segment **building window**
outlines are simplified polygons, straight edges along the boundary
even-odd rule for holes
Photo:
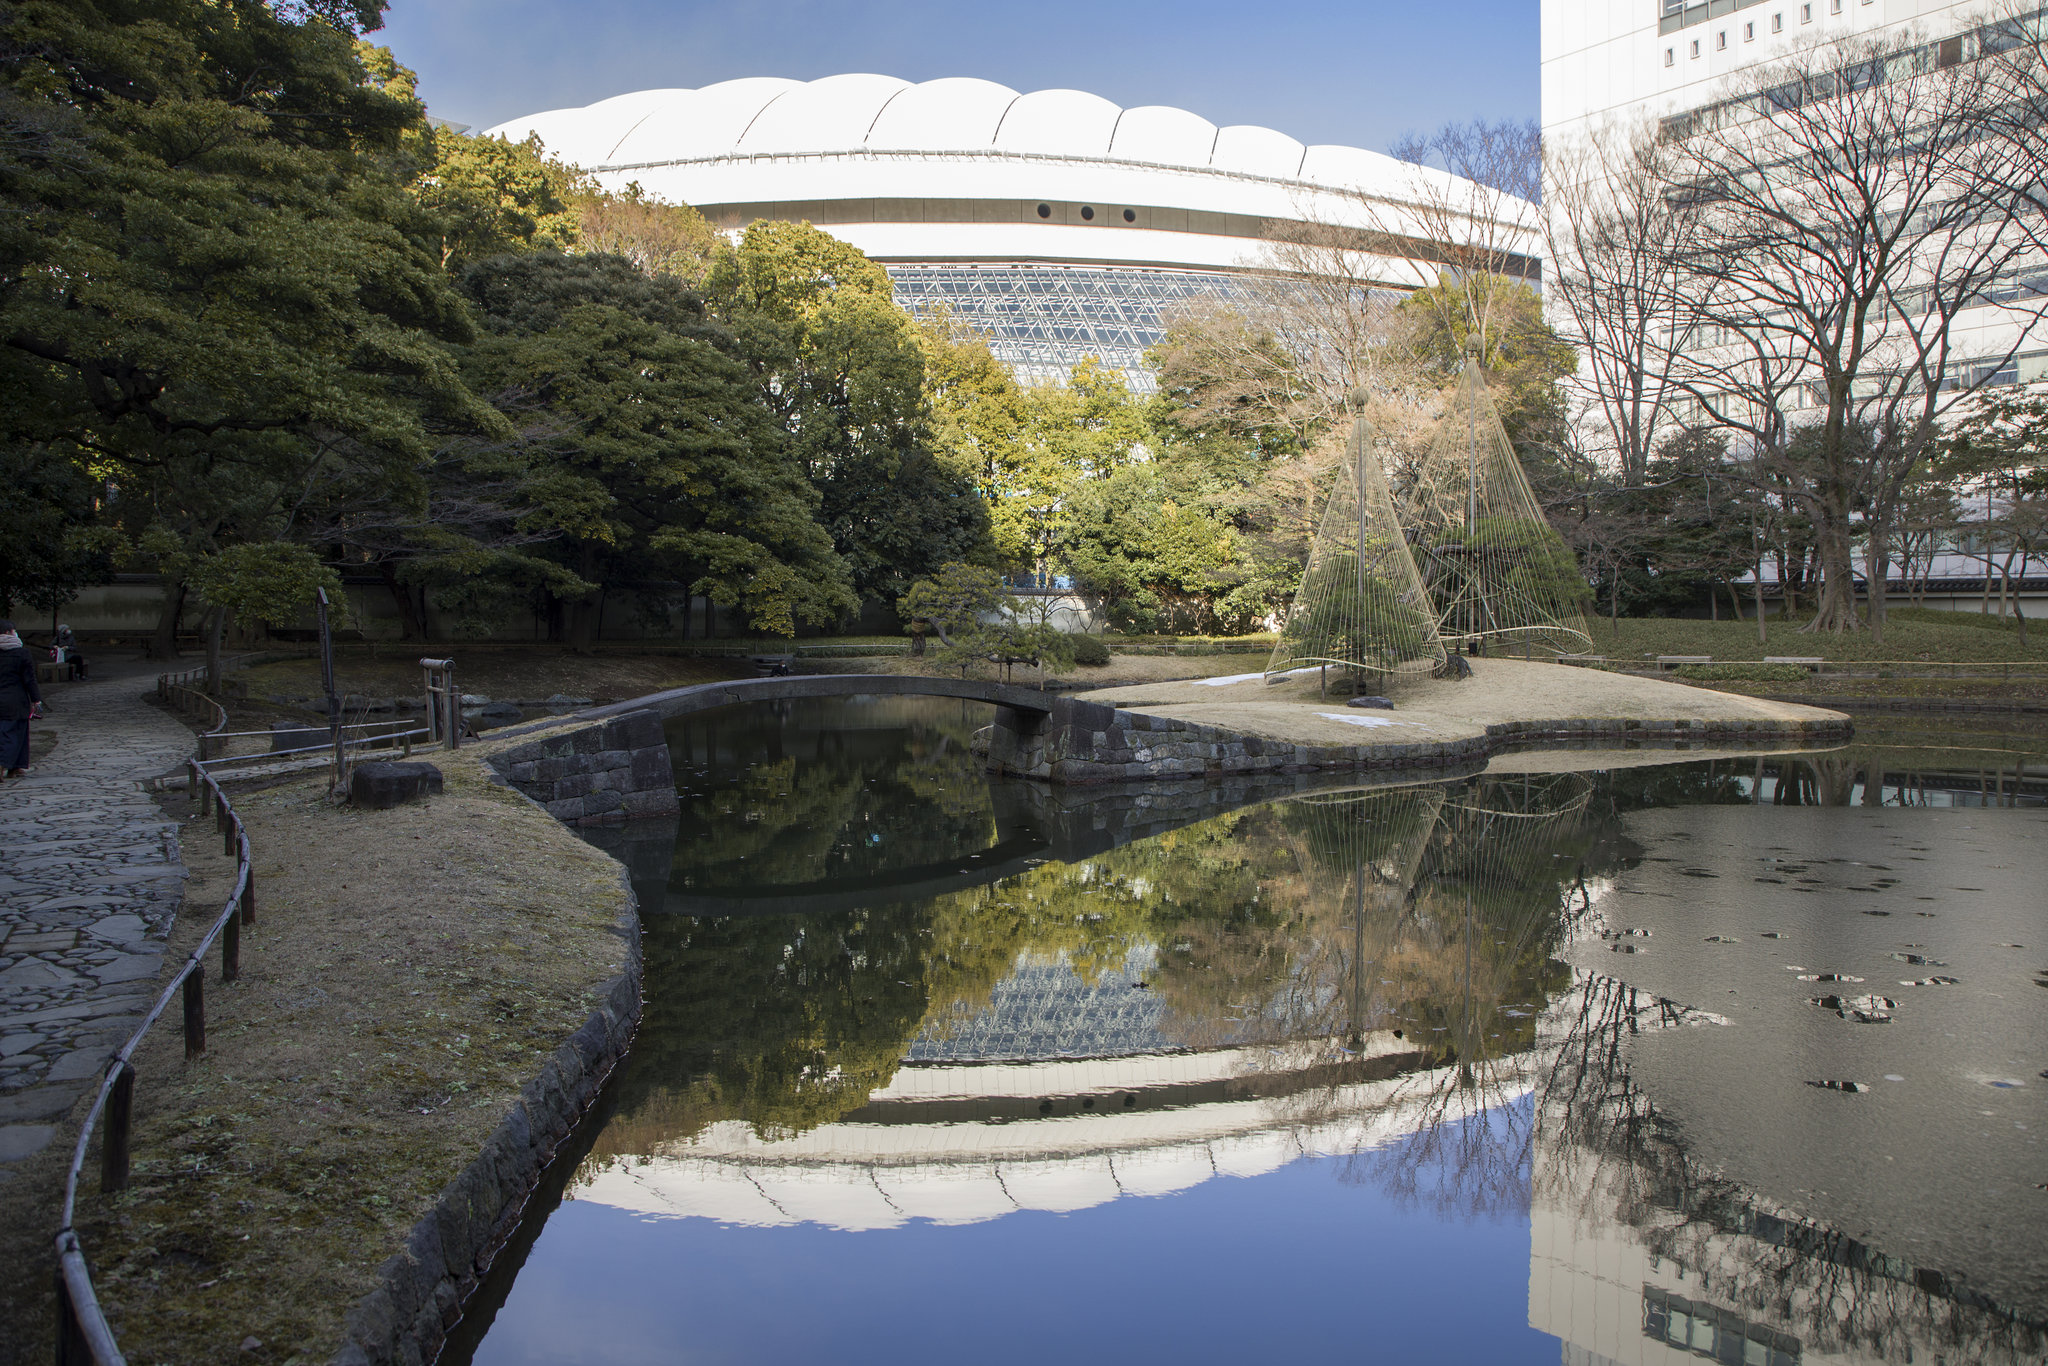
[[[1842,0],[1831,0],[1830,9],[1831,13],[1839,15],[1843,10],[1843,5]]]
[[[1092,221],[1095,217],[1095,211],[1092,206],[1083,206],[1080,211],[1082,217],[1084,221]]]
[[[1800,6],[1800,21],[1802,24],[1811,22],[1812,18],[1812,9],[1813,7],[1811,3],[1805,3]]]
[[[1667,68],[1673,66],[1675,61],[1675,49],[1667,47],[1664,52],[1664,64]]]
[[[1745,42],[1753,41],[1755,36],[1755,26],[1753,22],[1745,22],[1743,29],[1743,38]]]
[[[1127,208],[1122,211],[1123,220],[1127,223],[1135,223],[1136,217],[1135,210]]]
[[[1690,41],[1690,51],[1689,55],[1691,59],[1698,59],[1701,54],[1701,48],[1699,40],[1695,39]]]
[[[1724,30],[1716,32],[1716,50],[1725,50],[1727,46],[1727,32]]]
[[[1048,204],[1041,204],[1037,206],[1037,215],[1042,219],[1049,219],[1052,211]]]
[[[1783,17],[1782,13],[1777,13],[1772,16],[1771,27],[1771,32],[1776,33],[1781,32],[1783,27]]]

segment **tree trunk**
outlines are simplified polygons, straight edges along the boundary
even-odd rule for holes
[[[1768,640],[1764,598],[1761,575],[1762,561],[1758,560],[1754,578],[1754,598],[1759,645],[1767,648]]]
[[[2018,631],[2018,635],[2020,648],[2024,651],[2028,648],[2028,636],[2027,619],[2024,614],[2019,596],[2016,591],[2013,601],[2013,609]]]
[[[378,568],[381,579],[397,606],[401,620],[402,641],[424,641],[426,637],[424,625],[416,611],[409,587],[399,583],[394,566],[388,561],[379,564]]]
[[[211,695],[218,695],[221,685],[222,670],[221,665],[222,642],[226,621],[226,611],[216,607],[210,611],[206,637],[206,692]]]
[[[166,582],[158,619],[149,650],[149,658],[167,661],[177,656],[176,632],[186,591],[186,584]]]
[[[1829,632],[1837,634],[1862,629],[1856,609],[1852,550],[1846,524],[1830,523],[1816,526],[1816,548],[1821,558],[1819,591],[1813,620],[1801,629],[1809,633]]]
[[[1889,562],[1889,531],[1881,522],[1873,521],[1870,526],[1866,556],[1867,616],[1874,641],[1882,641],[1886,618]]]
[[[591,652],[593,630],[599,608],[597,595],[590,595],[565,604],[568,619],[568,644],[575,654],[587,654]]]

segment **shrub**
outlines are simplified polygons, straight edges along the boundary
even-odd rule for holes
[[[1809,676],[1806,666],[1792,664],[1728,663],[1704,665],[1682,665],[1677,671],[1679,677],[1691,681],[1770,682],[1785,683],[1806,681]]]
[[[1075,663],[1082,666],[1097,667],[1107,665],[1111,658],[1109,647],[1097,636],[1077,633],[1072,638],[1073,656]]]

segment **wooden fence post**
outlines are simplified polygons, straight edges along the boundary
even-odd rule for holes
[[[236,981],[239,975],[239,918],[229,915],[224,926],[221,943],[222,947],[222,979],[224,983]]]
[[[186,976],[183,986],[185,1055],[188,1062],[205,1052],[204,967],[203,961],[193,965],[192,971]]]
[[[253,865],[251,863],[246,872],[241,903],[241,919],[244,924],[253,925],[256,919],[255,910],[254,880]]]
[[[106,1126],[102,1142],[102,1193],[115,1193],[128,1185],[130,1166],[130,1138],[134,1083],[134,1068],[123,1061],[118,1067],[105,1114]]]
[[[91,1354],[78,1324],[77,1314],[60,1259],[55,1274],[57,1321],[56,1366],[93,1366]]]

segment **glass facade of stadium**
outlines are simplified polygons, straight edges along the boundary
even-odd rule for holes
[[[1123,266],[1038,264],[946,265],[889,265],[897,303],[915,315],[945,309],[957,320],[989,338],[992,353],[1023,381],[1065,380],[1074,366],[1090,356],[1123,373],[1135,392],[1153,393],[1157,379],[1144,363],[1144,352],[1161,338],[1175,313],[1204,298],[1234,299],[1245,293],[1245,278],[1229,272]]]

